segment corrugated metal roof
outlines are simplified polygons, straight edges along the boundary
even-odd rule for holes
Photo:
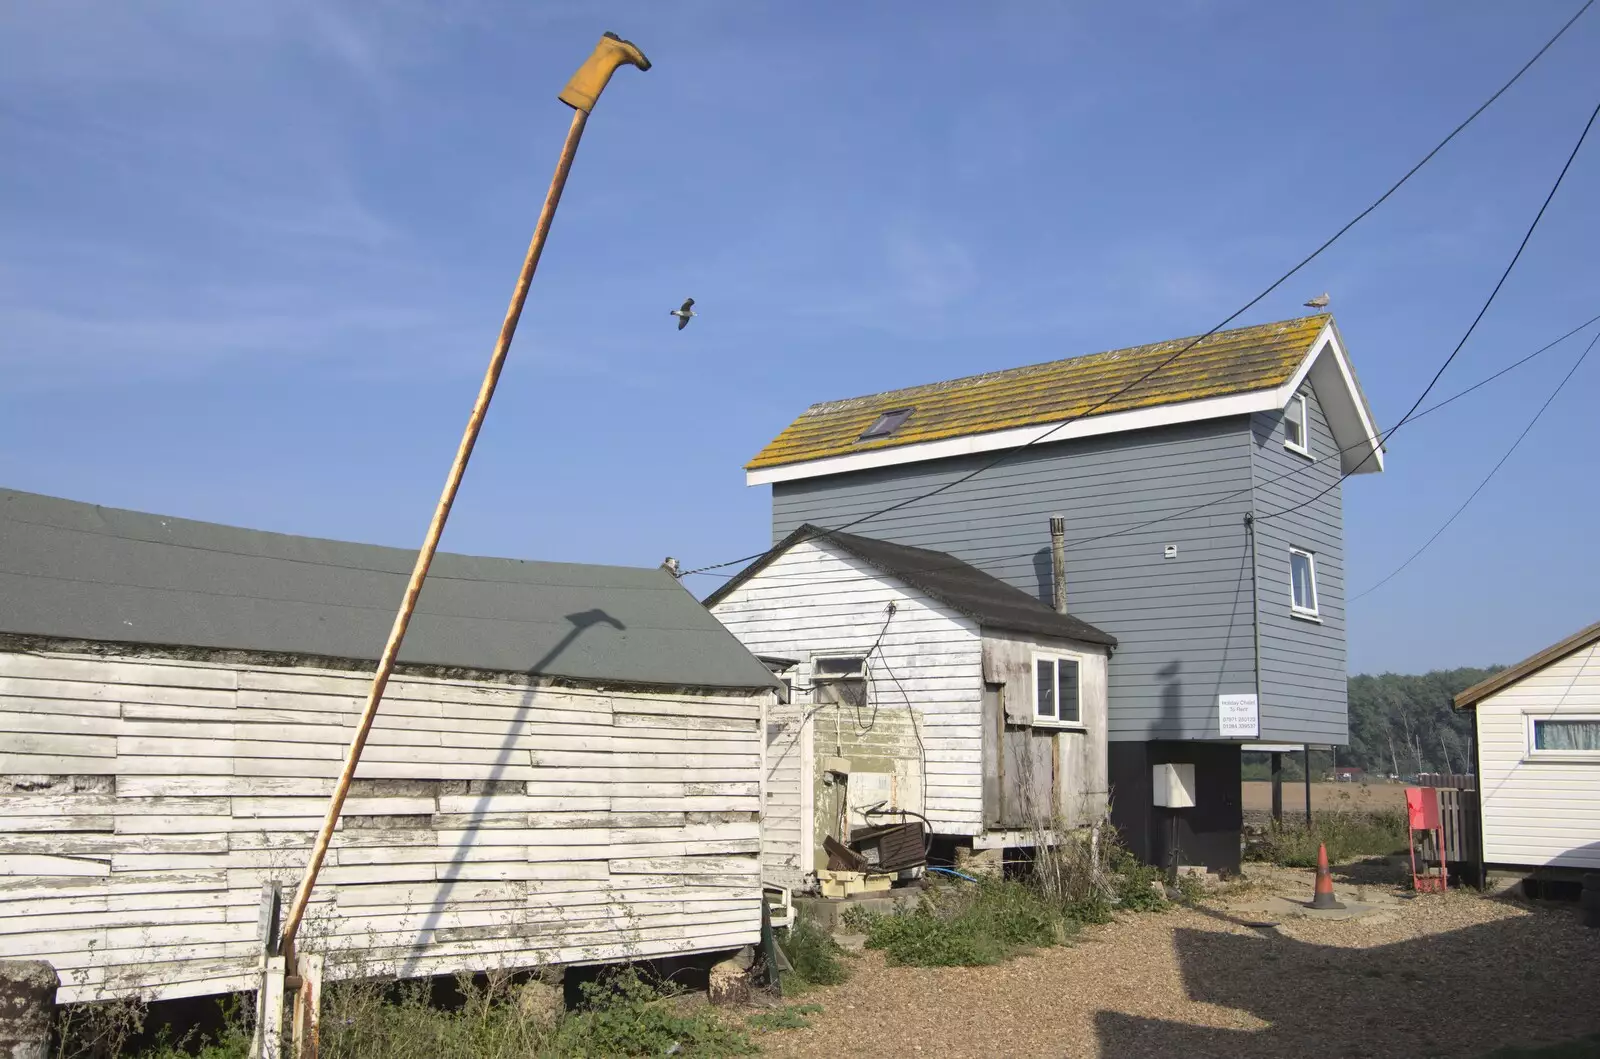
[[[805,411],[745,466],[749,470],[1025,426],[1058,422],[1088,414],[1099,415],[1273,388],[1287,381],[1311,351],[1312,343],[1332,317],[1321,314],[1298,319],[1217,332],[1115,400],[1105,400],[1195,340],[1190,337],[815,405]],[[915,409],[907,421],[889,437],[862,442],[860,437],[881,414],[903,408]]]
[[[415,558],[414,551],[257,531],[103,507],[0,489],[0,632],[82,640],[279,653],[375,661],[386,640]],[[665,570],[439,554],[431,570],[400,654],[400,662],[603,681],[732,688],[772,687],[772,675]]]
[[[772,561],[798,543],[818,540],[828,542],[883,573],[986,626],[1115,647],[1116,637],[1078,618],[1058,612],[1019,589],[947,553],[889,542],[804,524],[708,597],[704,604],[710,608],[765,569]]]

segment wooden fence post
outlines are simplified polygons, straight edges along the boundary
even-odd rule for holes
[[[258,1059],[280,1059],[282,1042],[282,1012],[287,961],[277,954],[281,911],[281,884],[271,880],[263,882],[258,917],[259,963],[254,1051]]]
[[[283,1033],[283,1015],[286,969],[286,959],[281,956],[266,957],[261,989],[258,994],[259,1009],[257,1013],[258,1039],[260,1044],[259,1059],[282,1059]]]
[[[292,1028],[294,1059],[317,1059],[320,1027],[320,1008],[325,958],[319,954],[304,954],[297,957],[296,974],[301,981],[294,1000]]]

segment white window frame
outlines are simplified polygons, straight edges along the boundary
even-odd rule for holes
[[[1289,546],[1289,598],[1292,616],[1306,620],[1320,622],[1320,592],[1317,581],[1316,558],[1315,553],[1305,548]],[[1312,604],[1310,608],[1301,607],[1295,597],[1293,569],[1295,555],[1304,556],[1307,560],[1310,577]]]
[[[1600,714],[1592,712],[1574,713],[1562,712],[1558,714],[1547,711],[1528,711],[1524,713],[1525,733],[1525,761],[1534,762],[1600,763],[1600,750],[1566,750],[1536,749],[1535,730],[1538,721],[1577,721],[1600,722]]]
[[[1083,719],[1085,711],[1083,695],[1083,677],[1085,661],[1081,656],[1063,652],[1040,651],[1033,653],[1030,664],[1029,677],[1031,688],[1030,700],[1031,706],[1030,716],[1032,726],[1072,730],[1086,730],[1087,726]],[[1041,661],[1055,662],[1056,670],[1057,701],[1056,710],[1059,715],[1060,663],[1064,661],[1076,664],[1077,690],[1078,720],[1061,720],[1057,717],[1041,716],[1039,712],[1038,666]]]
[[[1285,431],[1285,448],[1307,458],[1313,458],[1309,446],[1310,425],[1309,406],[1305,395],[1296,393],[1289,401],[1284,413]],[[1288,437],[1288,424],[1292,421],[1288,410],[1298,407],[1301,441],[1297,444]]]

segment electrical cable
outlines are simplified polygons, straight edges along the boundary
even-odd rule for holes
[[[1454,349],[1444,361],[1407,413],[1389,431],[1390,436],[1406,425],[1414,413],[1464,346],[1494,301],[1519,260],[1582,147],[1600,111],[1600,102],[1597,102],[1558,176],[1508,264],[1486,300]],[[1341,475],[1339,479],[1315,496],[1298,504],[1259,516],[1261,520],[1276,518],[1302,509],[1320,500],[1354,473],[1354,469]]]
[[[967,474],[918,496],[912,497],[833,529],[842,531],[942,493],[1043,442],[1070,424],[1088,416],[1140,385],[1255,306],[1321,254],[1386,201],[1518,81],[1568,30],[1596,1],[1586,0],[1582,7],[1506,82],[1407,171],[1381,195],[1314,250],[1238,309],[1149,370],[1080,413],[1061,422],[1021,446],[1005,450]],[[765,551],[752,555],[692,569],[678,576],[682,577],[750,562],[765,555]]]
[[[1424,544],[1385,577],[1351,598],[1347,603],[1353,603],[1381,587],[1402,572],[1427,550],[1457,519],[1489,483],[1520,445],[1581,366],[1600,339],[1600,334],[1596,335],[1507,450],[1461,504]]]
[[[1067,542],[1067,547],[1075,547],[1137,532],[1163,522],[1187,516],[1245,494],[1255,488],[1267,487],[1305,472],[1330,459],[1369,445],[1372,439],[1368,438],[1301,464],[1260,484],[1233,490],[1179,511],[1167,513],[1134,525]],[[1553,340],[1467,387],[1423,409],[1412,416],[1410,422],[1416,422],[1529,363],[1600,321],[1599,313]],[[870,579],[872,575],[856,574],[841,578],[812,579],[815,575],[799,573],[767,575],[774,580],[792,581],[808,587],[850,583]],[[911,574],[931,573],[973,565],[954,558],[951,563],[904,571]],[[1015,555],[996,557],[982,561],[984,566],[1028,559],[1034,556],[1036,550]],[[730,579],[739,575],[708,573],[700,575]],[[1387,438],[1388,432],[1377,436],[1380,444]]]

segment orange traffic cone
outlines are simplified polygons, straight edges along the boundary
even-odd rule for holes
[[[1313,898],[1309,905],[1310,909],[1337,910],[1345,907],[1335,899],[1325,843],[1319,845],[1319,850]]]

